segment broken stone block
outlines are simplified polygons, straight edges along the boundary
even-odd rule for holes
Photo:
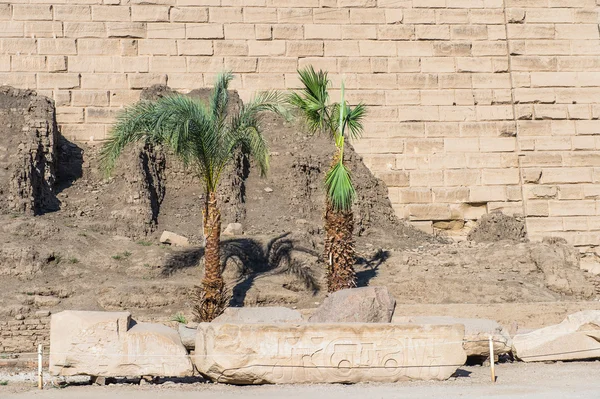
[[[386,287],[363,287],[341,290],[331,294],[325,299],[323,303],[313,314],[309,319],[309,322],[318,323],[338,323],[349,322],[372,323],[388,323],[391,321],[395,306],[395,300]]]
[[[192,374],[193,368],[186,349],[183,345],[177,331],[163,325],[148,323],[136,323],[127,312],[106,312],[65,311],[52,315],[50,333],[50,374],[63,376],[84,375],[107,377],[142,376],[184,377]]]
[[[464,335],[464,325],[442,326],[427,325],[367,324],[222,324],[214,323],[200,323],[198,330],[194,363],[200,373],[215,381],[234,384],[341,383],[381,382],[390,383],[405,380],[446,380],[466,361],[466,354],[462,346]]]
[[[588,310],[569,315],[562,323],[535,330],[526,334],[517,334],[513,339],[513,353],[521,360],[526,362],[591,359],[600,357],[600,311]]]
[[[506,330],[496,321],[487,319],[465,318],[459,318],[447,316],[395,316],[391,322],[396,323],[426,324],[445,325],[463,324],[465,327],[465,337],[463,346],[468,356],[472,356],[489,357],[489,336],[492,336],[494,344],[494,354],[497,355],[507,353],[511,351],[512,343],[510,336]]]
[[[162,236],[161,234],[160,241],[161,243],[174,245],[177,246],[186,247],[190,246],[188,238],[169,231],[163,231]]]

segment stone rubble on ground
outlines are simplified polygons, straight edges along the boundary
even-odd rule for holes
[[[569,315],[564,321],[558,324],[539,329],[526,334],[517,334],[513,339],[513,354],[519,359],[526,362],[547,361],[562,361],[600,358],[600,311],[594,310],[586,310]]]

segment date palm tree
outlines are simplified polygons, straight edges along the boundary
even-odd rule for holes
[[[269,152],[267,143],[261,133],[261,118],[265,111],[281,112],[281,94],[270,92],[259,94],[254,100],[241,106],[235,114],[228,116],[228,105],[229,101],[228,86],[234,76],[230,72],[218,75],[207,105],[199,99],[181,95],[172,95],[153,101],[141,101],[127,108],[120,114],[107,142],[103,146],[101,153],[102,164],[108,173],[114,168],[117,159],[125,147],[136,142],[143,142],[152,145],[162,145],[173,151],[199,178],[204,188],[203,227],[205,245],[204,256],[205,273],[196,299],[195,312],[199,321],[210,321],[219,315],[227,304],[227,296],[220,261],[221,214],[217,199],[217,190],[221,176],[240,148],[252,157],[264,177],[269,167]]]
[[[344,161],[344,145],[347,138],[358,139],[363,131],[362,121],[367,110],[363,103],[351,108],[346,102],[343,81],[341,88],[341,99],[339,103],[331,102],[328,90],[330,83],[327,73],[322,71],[317,72],[310,66],[298,71],[303,87],[299,91],[292,93],[288,100],[303,116],[311,133],[323,132],[328,134],[335,143],[336,148],[331,167],[325,177],[326,202],[325,207],[325,235],[324,260],[327,265],[327,275],[328,291],[333,292],[341,289],[356,287],[356,275],[354,270],[355,256],[354,240],[353,236],[354,224],[352,205],[356,195],[349,168]]]

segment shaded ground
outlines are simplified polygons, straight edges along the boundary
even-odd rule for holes
[[[62,389],[50,389],[43,391],[32,391],[31,385],[15,384],[0,387],[0,396],[4,399],[16,399],[35,398],[52,399],[56,398],[67,399],[75,398],[98,399],[136,399],[142,397],[150,399],[183,399],[199,397],[210,399],[257,398],[288,398],[293,399],[318,398],[337,399],[388,398],[416,398],[420,399],[457,398],[520,398],[531,399],[596,398],[600,389],[600,380],[596,378],[600,371],[600,362],[581,362],[577,363],[531,364],[522,363],[496,365],[497,383],[492,385],[488,367],[464,367],[459,370],[460,376],[443,382],[411,382],[392,384],[322,385],[305,385],[241,387],[200,383],[188,385],[173,384],[145,386],[115,385],[104,387],[81,386]]]

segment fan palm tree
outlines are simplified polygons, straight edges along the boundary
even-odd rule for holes
[[[335,143],[336,149],[331,167],[325,178],[326,199],[325,210],[325,235],[324,260],[327,265],[327,275],[328,291],[333,292],[341,289],[356,287],[356,275],[354,270],[355,254],[353,234],[354,224],[352,205],[356,195],[350,171],[344,161],[344,146],[346,138],[355,139],[361,136],[363,129],[362,121],[367,109],[362,103],[352,108],[346,103],[344,85],[342,81],[340,103],[330,102],[328,87],[330,83],[327,73],[322,71],[317,72],[310,66],[297,72],[304,88],[290,95],[288,100],[303,116],[311,133],[323,132],[329,134]]]
[[[230,72],[219,74],[207,105],[200,100],[182,95],[172,95],[153,101],[142,101],[125,109],[119,116],[108,140],[102,148],[101,159],[105,170],[110,173],[123,149],[131,143],[142,142],[152,145],[162,145],[171,149],[181,160],[197,174],[204,188],[203,229],[205,245],[204,257],[205,273],[195,307],[196,317],[202,321],[210,321],[219,315],[227,304],[227,297],[220,262],[221,215],[217,200],[217,190],[220,179],[226,167],[233,159],[239,148],[252,157],[264,177],[269,167],[269,153],[267,144],[261,133],[261,117],[265,111],[280,112],[281,96],[274,92],[261,93],[250,103],[242,105],[234,115],[228,116],[228,105],[229,101],[228,86],[233,77]]]

